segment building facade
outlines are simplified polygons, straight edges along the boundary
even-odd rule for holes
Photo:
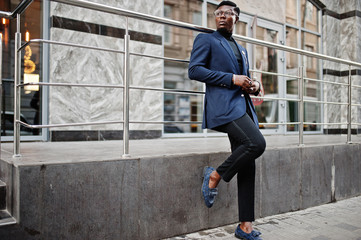
[[[51,124],[90,123],[108,121],[121,121],[123,117],[123,92],[122,88],[124,73],[124,34],[128,24],[130,36],[129,48],[131,53],[130,60],[130,86],[135,87],[161,88],[202,92],[205,85],[188,79],[187,63],[140,56],[141,54],[185,60],[189,59],[196,31],[95,11],[49,1],[35,0],[21,17],[22,41],[41,38],[55,41],[118,50],[118,53],[52,44],[31,44],[23,50],[22,69],[23,82],[35,82],[110,85],[115,87],[41,86],[23,87],[21,108],[22,120],[30,124]],[[235,0],[241,11],[235,34],[354,61],[360,62],[361,40],[361,2],[356,0],[270,0]],[[347,129],[346,125],[321,125],[308,123],[347,123],[347,104],[320,104],[319,101],[347,102],[347,86],[321,83],[318,79],[339,83],[348,83],[348,66],[247,43],[239,42],[247,49],[253,77],[263,82],[265,98],[298,99],[298,77],[299,66],[304,66],[305,76],[304,98],[311,101],[304,104],[305,130],[311,133],[341,133]],[[167,93],[132,88],[130,92],[130,121],[150,121],[152,124],[130,123],[130,137],[134,139],[157,138],[164,136],[212,136],[218,133],[201,129],[203,102],[203,94]],[[219,1],[209,0],[157,0],[150,3],[144,0],[127,1],[103,0],[92,1],[100,4],[180,21],[214,29],[214,10]],[[122,139],[123,124],[99,124],[93,125],[33,130],[21,127],[22,140],[70,141],[75,140],[101,140]],[[2,77],[3,81],[2,118],[2,140],[12,140],[13,119],[14,48],[15,20],[2,19],[1,32],[3,39]],[[264,99],[254,101],[263,134],[290,134],[298,132],[298,124],[279,125],[275,123],[298,122],[298,103],[294,101]],[[0,2],[0,11],[12,11],[20,1],[8,0]],[[351,68],[353,85],[361,85],[361,69]],[[352,111],[352,122],[361,122],[361,107],[353,106]],[[353,103],[360,104],[361,88],[354,88],[352,92]],[[167,120],[168,124],[153,124]],[[358,126],[354,124],[353,131],[357,132]]]

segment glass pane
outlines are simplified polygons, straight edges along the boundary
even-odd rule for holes
[[[240,21],[236,23],[235,30],[235,34],[245,36],[247,36],[247,23],[241,22]],[[245,49],[246,47],[246,43],[242,41],[238,41],[238,43],[244,47]]]
[[[286,45],[291,47],[296,48],[298,47],[298,30],[293,28],[287,27],[286,30]],[[285,51],[286,57],[286,64],[287,72],[298,68],[298,55],[294,53],[286,52]]]
[[[193,95],[173,93],[164,93],[164,121],[202,121],[203,101],[203,95]],[[199,33],[194,31],[173,27],[167,27],[165,30],[165,37],[164,56],[167,57],[181,59],[189,59],[192,48],[194,37]],[[196,81],[192,81],[188,79],[188,64],[171,61],[164,61],[164,87],[170,89],[198,91],[203,91],[203,84]],[[176,5],[173,5],[165,1],[164,16],[176,20],[192,23],[198,25],[202,25],[202,1],[183,1]],[[166,124],[164,127],[164,133],[190,133],[203,131],[200,124]]]
[[[164,12],[165,17],[168,17],[172,19],[177,20],[184,22],[190,23],[194,23],[194,17],[193,13],[201,13],[202,11],[202,1],[187,0],[179,2],[178,1],[175,5],[174,1],[169,0],[165,0],[164,2],[164,6],[168,6],[164,8],[165,14]],[[171,13],[166,15],[166,11],[170,11],[167,9],[169,5],[172,8]]]
[[[212,4],[209,4],[208,2],[207,7],[207,27],[209,28],[216,29],[215,19],[214,12],[216,9],[216,5]]]
[[[291,98],[296,99],[298,98],[298,78],[297,80],[298,72],[298,65],[299,67],[298,59],[298,55],[290,52],[285,52],[286,56],[286,74],[291,75],[296,77],[287,78],[286,84],[287,84],[286,88],[287,98]],[[286,30],[286,45],[291,47],[298,48],[298,30],[293,28],[287,27]],[[289,101],[287,104],[287,122],[298,122],[298,103]],[[287,125],[287,131],[298,131],[298,125]]]
[[[3,37],[3,48],[2,52],[3,56],[2,69],[3,91],[2,107],[1,111],[2,115],[2,123],[1,136],[13,136],[14,98],[13,94],[14,74],[14,37],[16,30],[16,20],[2,20],[0,30]],[[41,101],[41,89],[37,86],[27,86],[21,89],[21,113],[20,120],[31,125],[36,125],[41,124],[41,114],[42,110]],[[23,82],[37,82],[42,81],[42,46],[39,44],[30,44],[22,51],[21,70],[21,78]],[[41,38],[42,34],[41,26],[42,22],[42,0],[35,0],[21,16],[21,21],[22,43],[31,39]],[[1,10],[13,11],[16,7],[19,1],[1,1],[0,6]],[[21,126],[21,135],[39,135],[40,131],[36,129],[32,130]]]
[[[304,124],[303,128],[305,132],[306,131],[320,131],[321,129],[321,125],[316,125],[311,123],[314,123],[321,122],[321,108],[320,104],[312,103],[304,103],[304,122],[308,122],[310,124]],[[287,105],[287,122],[295,122],[299,121],[298,107],[298,103],[296,102],[288,102]],[[293,125],[288,125],[287,128],[288,131],[299,131],[299,127],[298,123]]]
[[[313,4],[306,0],[302,0],[301,3],[301,27],[303,27],[307,29],[312,31],[319,32],[318,29],[318,10]]]
[[[313,52],[318,53],[319,51],[319,43],[320,37],[316,35],[310,33],[304,32],[302,32],[302,49]],[[303,63],[307,70],[307,77],[315,78],[317,76],[316,72],[318,68],[318,63],[317,59],[309,57],[304,57],[303,59]]]
[[[305,99],[310,100],[321,100],[321,83],[316,81],[308,80],[304,80],[304,93]],[[320,60],[310,57],[303,56],[303,64],[306,68],[306,78],[316,79],[320,79],[320,74],[319,70]],[[305,111],[304,115],[305,117],[305,122],[321,122],[320,118],[321,114],[321,105],[313,103],[305,103]],[[313,34],[302,32],[302,49],[313,52],[319,52],[319,37]],[[320,125],[315,125],[313,126],[304,126],[305,131],[311,131],[320,130]]]
[[[259,46],[255,46],[255,52],[256,70],[260,70],[266,72],[270,72],[274,73],[278,72],[277,59],[277,50],[270,48]],[[260,123],[269,123],[274,122],[278,122],[278,102],[275,100],[264,100],[262,104],[256,106],[256,111],[259,118]],[[278,83],[277,76],[273,76],[265,73],[257,74],[257,80],[262,81],[265,93],[265,97],[278,97]],[[276,31],[264,28],[258,26],[256,33],[256,38],[262,40],[270,42],[277,43],[278,36],[278,32]],[[279,127],[276,125],[261,125],[259,127],[269,129],[276,129]]]
[[[295,0],[286,0],[286,22],[293,25],[297,26],[297,1]]]

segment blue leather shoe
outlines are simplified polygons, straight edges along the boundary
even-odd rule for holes
[[[204,168],[203,174],[204,178],[203,181],[202,190],[201,188],[202,193],[205,203],[208,208],[212,207],[214,203],[215,197],[218,193],[218,189],[216,188],[209,188],[209,181],[211,173],[216,169],[209,167],[208,166]]]
[[[243,231],[242,230],[239,225],[238,225],[235,232],[235,237],[244,240],[262,240],[260,236],[262,234],[258,231],[253,230],[252,232],[248,234]]]

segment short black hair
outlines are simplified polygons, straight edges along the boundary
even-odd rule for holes
[[[238,16],[240,14],[240,10],[234,2],[230,1],[221,1],[223,2],[219,3],[216,9],[217,9],[222,6],[225,5],[234,7],[234,9],[237,13]]]

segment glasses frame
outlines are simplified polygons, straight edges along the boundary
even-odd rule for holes
[[[216,16],[214,17],[221,17],[223,15],[227,18],[233,16],[237,16],[238,18],[238,14],[236,12],[235,13],[233,9],[231,9],[224,11],[218,9],[216,10],[215,10],[213,14]],[[221,14],[218,14],[219,13]],[[218,15],[220,16],[217,16]]]

